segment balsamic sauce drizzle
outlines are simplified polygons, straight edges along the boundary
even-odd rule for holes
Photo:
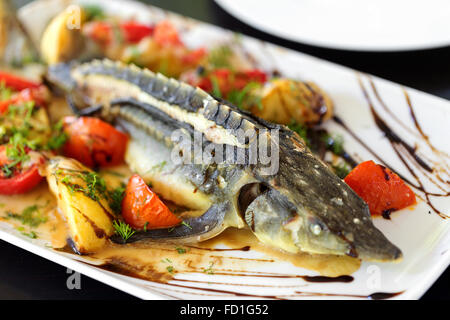
[[[278,300],[283,300],[290,297],[320,297],[324,296],[347,297],[376,300],[387,299],[397,296],[405,292],[404,291],[394,292],[377,292],[367,295],[331,293],[296,291],[290,294],[270,295],[258,295],[223,289],[217,289],[206,287],[202,287],[180,284],[184,282],[191,283],[227,285],[232,286],[251,286],[284,287],[275,285],[261,285],[241,284],[221,282],[212,282],[197,280],[194,281],[190,280],[173,278],[172,282],[168,282],[152,279],[152,282],[168,286],[163,292],[161,287],[146,284],[146,286],[159,293],[174,298],[179,298],[168,294],[164,291],[170,291],[184,294],[212,296],[211,292],[219,296],[229,296],[259,298],[266,298]],[[215,272],[214,274],[221,274],[231,276],[237,276],[241,277],[245,276],[252,277],[287,278],[295,277],[296,278],[301,278],[307,282],[340,282],[347,283],[353,281],[353,277],[347,275],[335,277],[317,276],[274,274],[263,274],[219,273]],[[120,266],[107,263],[98,267],[105,270],[144,280],[150,280],[140,275],[132,272]],[[195,291],[184,291],[186,289]],[[302,285],[298,285],[300,288]]]
[[[445,153],[439,150],[432,144],[420,125],[417,118],[409,96],[405,88],[403,90],[408,108],[415,127],[417,131],[416,133],[409,128],[394,114],[383,100],[371,78],[369,76],[370,87],[379,104],[401,126],[427,144],[434,156],[440,159],[440,162],[430,160],[418,153],[417,146],[412,146],[401,138],[387,123],[380,115],[377,111],[373,102],[359,74],[357,74],[357,80],[360,87],[370,109],[371,114],[376,125],[380,131],[382,131],[399,159],[404,165],[413,178],[413,181],[396,172],[397,174],[415,190],[415,194],[421,199],[425,201],[431,209],[443,219],[450,218],[449,214],[443,212],[436,208],[432,201],[431,197],[446,197],[450,195],[450,181],[445,180],[441,175],[450,176],[450,169],[446,162],[450,157]],[[371,148],[357,135],[338,117],[334,115],[333,120],[344,129],[382,164],[387,167],[392,168]],[[442,192],[434,192],[430,191],[425,188],[423,179],[428,180]]]

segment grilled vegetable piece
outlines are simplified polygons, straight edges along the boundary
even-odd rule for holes
[[[131,241],[145,238],[197,242],[216,236],[227,227],[250,228],[262,242],[294,253],[302,251],[306,252],[342,255],[346,254],[368,260],[391,261],[401,259],[402,253],[372,223],[368,206],[357,194],[309,151],[300,137],[286,127],[274,125],[252,116],[225,102],[219,101],[200,89],[136,67],[108,61],[96,61],[76,66],[59,65],[49,69],[49,80],[95,104],[99,103],[105,106],[102,112],[108,118],[115,119],[131,136],[125,159],[132,169],[152,184],[152,188],[166,199],[202,212],[185,220],[190,226],[180,225],[171,230],[153,230],[133,235]],[[259,160],[252,164],[249,145],[254,139],[244,139],[238,134],[249,130],[268,140],[273,156],[268,164]],[[210,155],[216,161],[192,161],[194,154],[190,150],[197,150],[197,154]],[[218,152],[226,147],[230,150],[228,161],[221,161]],[[246,156],[238,163],[237,158],[241,152]],[[179,161],[173,156],[177,154],[186,161]],[[175,129],[180,136],[173,136]]]
[[[329,119],[333,116],[333,103],[326,93],[321,90],[317,85],[311,82],[304,82],[287,79],[274,79],[253,94],[261,96],[261,102],[259,105],[255,104],[245,107],[255,115],[269,121],[287,125],[293,122],[310,126],[317,125]]]
[[[59,62],[68,61],[76,57],[82,49],[84,44],[84,40],[81,32],[81,28],[85,18],[84,10],[78,6],[70,6],[65,10],[52,19],[50,23],[45,30],[42,36],[40,49],[42,58],[49,64],[53,64]]]
[[[122,203],[122,215],[124,219],[129,225],[135,229],[143,229],[147,230],[154,229],[160,229],[173,227],[183,222],[179,218],[172,213],[169,209],[150,188],[139,175],[134,174],[129,180]]]
[[[126,148],[128,140],[127,135],[119,131],[109,124],[97,118],[89,117],[66,117],[64,120],[64,131],[67,135],[68,139],[64,145],[63,152],[65,156],[76,159],[87,166],[93,168],[116,165],[123,163]]]
[[[405,208],[416,203],[415,194],[405,183],[400,177],[387,168],[376,164],[372,160],[361,163],[350,172],[344,180],[368,205],[372,215],[377,216],[382,215],[388,219],[391,212]]]
[[[62,212],[67,222],[74,248],[78,253],[83,254],[96,251],[104,246],[109,236],[114,234],[113,224],[114,216],[105,197],[105,187],[98,178],[95,172],[92,171],[75,160],[59,157],[55,157],[49,161],[47,168],[47,180],[51,190],[57,199],[59,208]]]

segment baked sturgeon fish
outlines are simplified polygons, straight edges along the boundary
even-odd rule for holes
[[[324,254],[347,255],[373,261],[393,261],[402,258],[402,252],[394,245],[373,225],[367,204],[320,160],[313,155],[299,136],[286,127],[268,123],[245,112],[226,102],[213,97],[202,90],[138,67],[104,60],[80,64],[58,64],[49,68],[48,80],[68,93],[72,105],[80,115],[96,113],[126,130],[131,135],[125,159],[131,169],[141,175],[164,198],[191,210],[190,217],[183,217],[187,223],[172,229],[142,231],[135,234],[130,240],[135,242],[146,238],[187,242],[198,242],[214,237],[228,227],[249,228],[262,243],[294,253],[304,252]],[[264,141],[271,147],[272,162],[255,160],[250,151],[255,141]],[[200,154],[215,159],[220,149],[229,156],[223,161],[207,161],[195,158]],[[241,136],[241,132],[255,132],[254,136]]]

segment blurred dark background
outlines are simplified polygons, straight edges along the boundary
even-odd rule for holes
[[[341,51],[314,47],[285,40],[259,31],[239,21],[228,14],[211,0],[145,0],[144,2],[203,21],[284,46],[305,53],[350,67],[365,72],[448,99],[450,99],[450,47],[437,49],[406,52],[378,53]],[[68,275],[65,268],[13,246],[0,240],[0,299],[135,299],[129,295],[82,275],[81,290],[70,290],[65,286]],[[423,297],[423,299],[441,299],[450,300],[450,268],[443,274]],[[31,1],[28,0],[12,0],[19,7]]]

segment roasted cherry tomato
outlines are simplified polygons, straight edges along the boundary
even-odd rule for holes
[[[129,22],[125,22],[120,25],[121,28],[126,38],[127,42],[133,43],[137,43],[145,37],[150,36],[153,32],[153,27],[139,23],[131,21]]]
[[[9,73],[0,71],[0,83],[4,83],[5,86],[12,89],[16,91],[20,91],[26,89],[35,88],[39,88],[40,84],[20,77]]]
[[[0,101],[0,114],[8,110],[9,105],[15,105],[26,102],[33,101],[38,105],[42,106],[47,104],[49,97],[48,89],[44,86],[40,86],[35,88],[30,88],[24,89],[19,92],[15,93],[8,99],[4,101]]]
[[[6,195],[21,194],[28,192],[41,182],[40,181],[44,178],[39,173],[38,165],[44,162],[44,158],[36,153],[33,153],[33,160],[29,160],[27,167],[22,167],[22,165],[18,164],[12,168],[9,168],[11,175],[6,175],[2,169],[0,173],[0,194]],[[6,152],[6,145],[0,145],[0,167],[4,168],[13,162],[8,158]]]
[[[231,91],[236,90],[240,90],[244,89],[246,85],[252,82],[263,83],[267,81],[267,75],[263,71],[256,69],[246,71],[238,72],[234,72],[228,69],[223,68],[214,70],[204,77],[200,79],[199,83],[193,83],[208,92],[212,92],[216,89],[219,89],[222,97],[226,97]]]
[[[128,136],[107,123],[97,118],[89,117],[66,117],[64,120],[64,130],[68,136],[68,141],[64,144],[63,151],[64,155],[78,160],[87,166],[95,168],[105,166],[117,165],[123,162],[125,152],[128,140]]]
[[[188,51],[182,58],[183,63],[190,65],[194,65],[197,64],[206,56],[207,52],[205,48],[200,48],[192,51]]]
[[[180,224],[182,221],[171,212],[168,208],[150,188],[139,175],[135,174],[130,179],[126,188],[125,195],[122,204],[122,215],[126,223],[135,229],[154,229],[169,228]]]
[[[85,24],[83,27],[83,33],[96,42],[102,45],[106,45],[110,43],[112,39],[112,27],[109,23],[100,21],[95,21]]]
[[[97,42],[101,44],[106,45],[110,43],[113,38],[114,28],[118,28],[119,31],[125,42],[132,43],[137,43],[145,37],[150,36],[153,32],[153,27],[148,25],[132,21],[125,22],[121,23],[116,27],[112,23],[104,21],[95,21],[89,23],[85,25],[84,29],[84,33]]]
[[[175,27],[171,22],[167,21],[162,21],[155,26],[153,37],[156,42],[161,45],[183,45],[183,44],[179,37],[178,32]]]
[[[387,168],[376,164],[372,161],[367,161],[360,164],[351,171],[344,180],[368,205],[370,210],[371,214],[377,216],[382,214],[385,218],[389,218],[390,212],[399,210],[416,203],[415,194],[405,183],[400,177]]]

